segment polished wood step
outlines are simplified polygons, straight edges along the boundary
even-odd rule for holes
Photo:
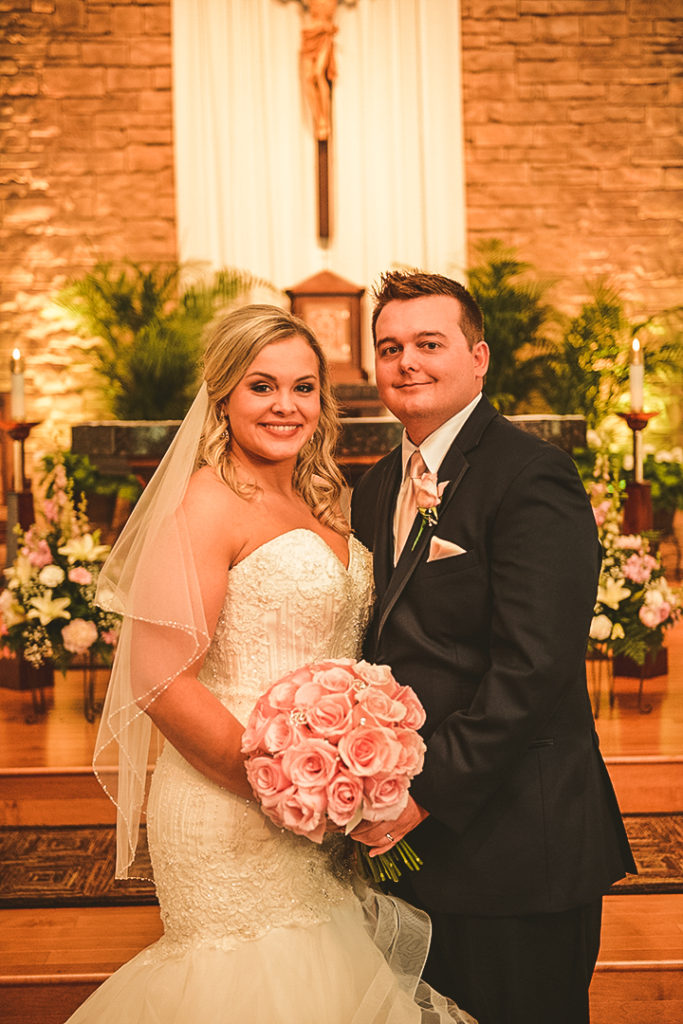
[[[616,793],[622,813],[671,813],[683,810],[683,755],[614,755],[604,758]],[[683,746],[683,730],[680,737]]]
[[[90,825],[115,823],[117,810],[98,782],[90,767],[41,768],[0,769],[0,825],[10,826],[25,825],[35,826],[48,825]]]
[[[100,786],[90,767],[0,768],[0,826],[82,825],[113,824],[116,817],[115,807]],[[670,813],[681,809],[683,798],[683,756],[644,755],[640,756],[612,756],[605,759],[623,813]]]
[[[121,908],[71,908],[0,911],[0,1024],[60,1024],[114,970],[160,936],[162,929],[157,906]],[[673,1024],[681,1020],[683,984],[683,895],[613,895],[605,898],[602,946],[591,990],[592,1024]]]

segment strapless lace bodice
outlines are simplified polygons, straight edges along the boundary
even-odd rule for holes
[[[225,603],[200,678],[244,725],[256,700],[268,685],[287,672],[312,661],[338,657],[360,657],[360,649],[369,614],[372,584],[371,556],[353,536],[349,545],[349,564],[347,569],[318,534],[306,529],[297,529],[281,535],[259,547],[230,571]]]
[[[150,957],[166,956],[198,943],[226,949],[261,936],[276,927],[311,924],[325,919],[331,907],[350,898],[350,883],[334,860],[334,839],[326,841],[325,848],[275,827],[257,806],[206,780],[168,742],[155,768],[148,808],[148,838],[165,931],[164,937],[149,953]],[[371,555],[352,537],[348,570],[320,536],[302,528],[280,535],[254,551],[230,571],[225,602],[200,675],[203,682],[244,725],[259,695],[282,674],[309,662],[331,657],[358,657],[372,597]]]

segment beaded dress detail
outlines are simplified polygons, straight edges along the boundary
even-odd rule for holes
[[[112,975],[69,1019],[69,1024],[383,1024],[465,1020],[451,1003],[440,1013],[432,1007],[423,1014],[414,992],[426,953],[424,920],[409,909],[408,925],[394,906],[373,911],[370,925],[347,865],[338,854],[339,840],[331,835],[321,846],[274,826],[256,805],[218,786],[199,773],[167,742],[154,770],[147,815],[148,838],[165,935]],[[353,536],[350,540],[348,569],[317,533],[298,528],[264,543],[230,570],[225,601],[199,678],[244,725],[258,697],[280,676],[304,664],[329,658],[358,658],[372,600],[372,556]],[[408,975],[403,948],[398,968],[389,965],[399,927],[416,974]]]
[[[149,957],[182,951],[193,941],[232,949],[237,943],[257,938],[273,928],[294,924],[308,925],[328,918],[330,906],[349,897],[349,885],[337,879],[333,861],[313,842],[275,827],[258,807],[208,781],[167,743],[156,766],[148,808],[148,839],[166,934]],[[358,657],[370,606],[372,575],[368,552],[353,538],[350,543],[348,571],[320,536],[308,530],[297,530],[275,537],[230,570],[226,600],[199,678],[244,725],[259,696],[279,677],[304,664],[332,657]]]

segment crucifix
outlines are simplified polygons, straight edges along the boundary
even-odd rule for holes
[[[312,113],[314,131],[317,144],[318,226],[318,234],[321,239],[328,240],[330,236],[330,169],[329,150],[332,134],[332,86],[337,73],[334,50],[334,36],[338,30],[335,19],[338,0],[309,0],[304,5],[304,15],[301,35],[300,70],[305,97]],[[346,0],[353,3],[357,0]]]

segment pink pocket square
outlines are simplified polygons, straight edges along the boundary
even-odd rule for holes
[[[433,536],[430,543],[429,553],[427,561],[430,562],[459,555],[466,553],[464,548],[455,543]]]

